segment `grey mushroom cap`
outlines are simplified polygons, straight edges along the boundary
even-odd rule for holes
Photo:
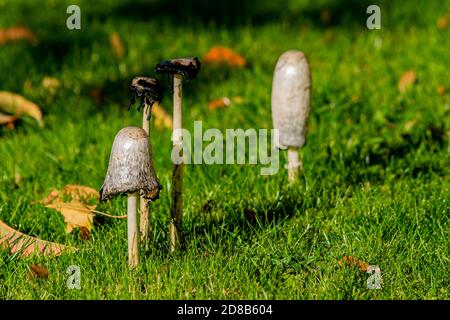
[[[120,130],[115,137],[111,153],[106,177],[100,191],[100,200],[103,201],[113,198],[121,194],[129,194],[139,191],[144,198],[152,200],[156,200],[159,196],[159,192],[162,188],[159,182],[153,167],[151,151],[147,134],[142,128],[134,127],[127,127]]]
[[[309,64],[304,53],[300,51],[292,50],[284,53],[278,59],[275,69],[273,78],[271,104],[272,102],[272,116],[274,128],[279,130],[279,142],[277,146],[282,149],[289,147],[301,147],[305,144],[306,138],[306,130],[307,122],[310,112],[311,78]]]

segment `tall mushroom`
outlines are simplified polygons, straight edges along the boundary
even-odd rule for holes
[[[197,57],[174,59],[159,63],[155,68],[155,72],[159,74],[164,73],[168,74],[172,76],[173,110],[173,135],[172,133],[173,149],[182,150],[182,136],[181,132],[182,126],[182,77],[184,77],[189,81],[196,77],[200,69],[201,64]],[[172,198],[171,219],[170,228],[171,250],[172,252],[183,245],[182,222],[182,174],[183,162],[174,164],[172,179]]]
[[[151,152],[147,133],[143,129],[135,127],[127,127],[120,130],[115,137],[112,148],[106,177],[100,191],[100,200],[105,201],[113,198],[121,194],[128,194],[127,218],[128,222],[128,245],[129,263],[130,267],[135,267],[139,264],[138,243],[137,210],[139,192],[144,199],[155,200],[159,197],[160,185],[152,165]]]
[[[150,120],[152,107],[154,106],[158,107],[161,101],[163,89],[162,84],[157,79],[145,77],[134,77],[130,86],[130,91],[133,93],[130,101],[129,108],[135,103],[136,99],[139,99],[138,111],[143,110],[143,122],[142,127],[146,132],[150,141]],[[140,203],[140,228],[141,242],[148,250],[150,239],[151,230],[150,215],[150,201],[141,196]],[[151,143],[149,143],[150,151],[151,154]]]
[[[304,53],[300,51],[293,50],[283,53],[278,60],[275,69],[273,78],[271,104],[272,102],[272,115],[274,128],[279,130],[279,142],[278,147],[281,149],[288,149],[288,178],[291,183],[297,181],[298,177],[298,172],[303,166],[303,162],[299,154],[299,149],[305,144],[306,138],[306,126],[310,111],[311,79],[309,63]]]

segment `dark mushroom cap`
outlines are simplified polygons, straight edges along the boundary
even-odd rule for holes
[[[111,152],[107,174],[100,191],[100,200],[103,201],[113,198],[121,194],[128,194],[140,191],[142,196],[147,199],[156,200],[159,196],[159,192],[162,188],[159,182],[152,165],[151,150],[147,134],[143,129],[135,127],[126,127],[119,131],[115,137]]]
[[[163,73],[172,74],[178,74],[184,76],[188,81],[196,78],[201,66],[200,60],[196,57],[191,57],[187,58],[181,58],[164,61],[158,64],[155,68],[155,72],[159,74]]]
[[[139,77],[132,78],[132,82],[129,88],[132,93],[132,97],[129,106],[129,108],[135,103],[136,99],[140,99],[140,104],[138,108],[139,112],[143,107],[145,103],[151,106],[156,102],[161,102],[162,95],[163,91],[163,86],[160,81],[154,78],[144,77]]]

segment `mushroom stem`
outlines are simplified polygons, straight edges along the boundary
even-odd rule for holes
[[[129,262],[129,266],[132,268],[137,266],[139,262],[138,243],[138,237],[137,214],[137,205],[139,196],[137,192],[128,195],[127,217],[128,225],[128,246]]]
[[[170,230],[171,248],[172,252],[181,247],[183,239],[182,230],[182,211],[183,207],[182,200],[182,175],[183,163],[179,164],[174,164],[172,180],[172,202]],[[173,147],[181,149],[182,137],[181,133],[182,125],[182,76],[174,73],[173,78]]]
[[[140,242],[144,247],[147,251],[150,247],[151,224],[150,221],[150,201],[141,196],[140,201]],[[150,138],[150,120],[151,106],[145,103],[143,115],[143,123],[142,127],[149,137],[149,145],[151,149]]]
[[[302,162],[299,157],[299,152],[298,148],[294,147],[289,147],[288,150],[288,162],[287,166],[288,170],[288,179],[289,183],[293,183],[297,181],[298,179],[298,173],[299,171],[303,166]]]

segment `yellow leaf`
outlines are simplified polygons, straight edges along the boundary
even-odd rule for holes
[[[50,255],[58,256],[65,252],[74,252],[78,249],[72,247],[68,247],[61,244],[50,242],[26,235],[12,228],[0,220],[0,247],[9,248],[12,254],[18,252],[21,256],[26,257],[33,254],[49,256]]]
[[[4,112],[13,114],[16,116],[27,115],[37,120],[37,121],[41,127],[43,124],[42,114],[41,110],[38,105],[32,102],[17,94],[9,92],[4,91],[0,91],[0,110],[4,111]]]
[[[171,130],[173,127],[173,120],[171,116],[163,109],[159,103],[155,103],[152,107],[152,114],[154,115],[155,119],[155,126],[160,129],[167,128]]]
[[[0,113],[0,125],[9,125],[14,123],[17,119],[15,116],[11,115],[7,115]]]
[[[114,32],[112,33],[111,33],[109,38],[111,46],[115,56],[119,59],[122,59],[124,56],[125,51],[124,48],[122,41],[119,35],[115,32]]]
[[[48,208],[54,209],[60,212],[63,216],[66,224],[66,233],[72,232],[74,228],[79,228],[89,233],[92,229],[93,221],[94,217],[94,213],[92,211],[97,207],[94,205],[90,206],[80,202],[81,201],[73,200],[70,202],[65,203],[63,202],[58,202],[46,205],[47,209]]]

